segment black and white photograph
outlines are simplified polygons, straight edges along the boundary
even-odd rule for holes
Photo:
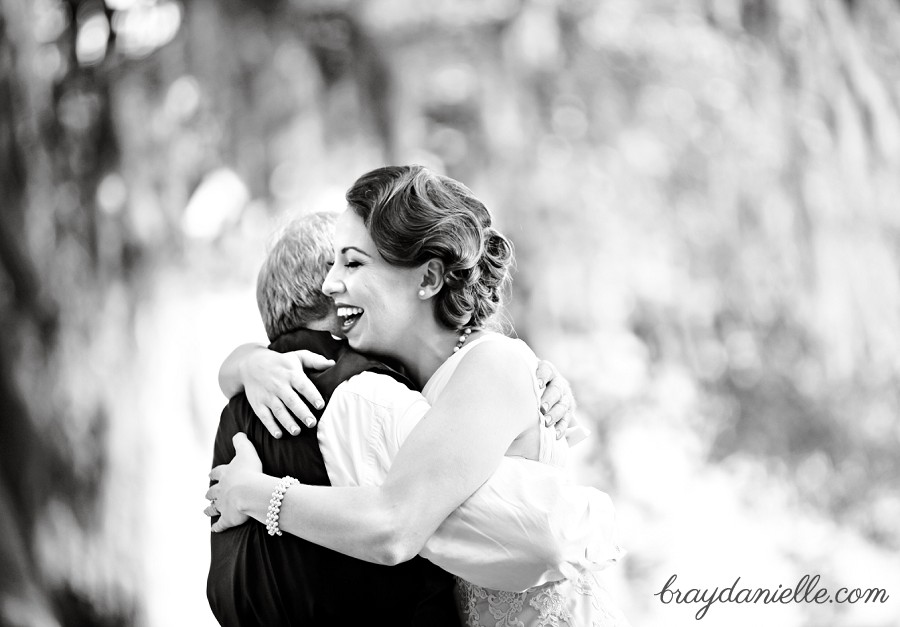
[[[900,1],[890,0],[0,0],[0,627],[335,627],[384,624],[423,627],[900,627]]]

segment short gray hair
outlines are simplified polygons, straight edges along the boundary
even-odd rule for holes
[[[333,239],[337,213],[317,212],[293,220],[279,231],[258,276],[257,285],[257,303],[268,338],[273,341],[282,334],[307,326],[311,322],[325,317],[333,307],[333,300],[324,294],[321,288],[328,270],[328,264],[333,258]]]

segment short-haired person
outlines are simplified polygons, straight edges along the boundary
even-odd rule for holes
[[[562,468],[569,444],[543,422],[540,411],[540,388],[534,375],[537,359],[524,343],[485,330],[499,306],[512,257],[510,243],[492,227],[490,213],[464,185],[418,166],[381,168],[362,176],[347,193],[348,206],[336,227],[334,263],[322,289],[335,300],[342,329],[352,348],[399,361],[433,407],[410,419],[361,417],[349,422],[328,419],[329,405],[318,431],[340,424],[348,429],[333,441],[349,442],[374,430],[389,434],[384,451],[371,442],[334,453],[345,471],[332,488],[297,484],[261,472],[253,447],[237,436],[238,452],[231,464],[215,468],[210,476],[218,482],[207,493],[222,516],[212,529],[223,530],[252,517],[294,535],[370,562],[401,563],[420,553],[440,565],[467,555],[466,543],[483,535],[500,512],[510,521],[490,539],[498,555],[514,537],[544,527],[555,538],[581,537],[581,553],[556,561],[523,589],[523,576],[493,568],[490,562],[443,566],[457,575],[457,601],[467,626],[504,620],[512,624],[627,625],[596,579],[594,571],[615,560],[619,548],[613,545],[609,501],[596,490],[568,485]],[[531,563],[546,562],[541,541],[531,548]],[[474,504],[493,513],[487,518],[466,509]],[[270,501],[281,504],[274,523]],[[568,509],[561,519],[553,514]]]

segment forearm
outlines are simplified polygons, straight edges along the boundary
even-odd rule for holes
[[[383,564],[396,564],[410,559],[421,549],[427,535],[411,533],[409,525],[402,524],[410,519],[381,487],[335,487],[298,484],[288,489],[282,502],[279,518],[279,528],[283,531],[344,554],[366,561]],[[276,477],[259,474],[242,486],[238,495],[239,510],[264,525],[271,495],[278,481]]]
[[[535,401],[528,371],[502,360],[497,364],[488,357],[478,360],[477,348],[466,358],[474,362],[471,368],[461,367],[443,392],[440,401],[406,438],[379,487],[327,487],[295,485],[285,493],[279,524],[284,531],[345,554],[376,563],[400,563],[420,552],[426,541],[446,518],[491,476],[511,443],[531,422]],[[223,492],[241,514],[263,522],[277,478],[263,476],[258,470],[245,480],[233,478],[224,482]],[[214,469],[214,481],[227,477],[225,471]],[[482,372],[491,372],[494,376],[485,378]]]
[[[231,398],[236,395],[244,391],[244,384],[241,369],[241,365],[246,357],[255,350],[266,349],[262,344],[249,343],[239,346],[227,356],[220,368],[218,375],[218,382],[221,390],[227,398]]]

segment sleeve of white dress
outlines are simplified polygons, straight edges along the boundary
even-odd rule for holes
[[[519,591],[550,581],[576,577],[585,570],[596,570],[612,564],[618,556],[614,535],[614,512],[608,496],[596,489],[573,485],[560,468],[520,458],[504,458],[493,476],[441,524],[419,553],[443,569],[476,584],[493,589]],[[363,372],[337,387],[319,423],[318,436],[329,477],[334,486],[380,485],[404,440],[430,408],[424,397],[384,375]]]
[[[444,569],[472,583],[488,588],[518,592],[551,581],[577,578],[586,571],[600,570],[614,564],[622,555],[616,541],[615,511],[608,495],[594,488],[574,485],[560,468],[522,458],[506,457],[488,481],[444,521],[420,554]]]

